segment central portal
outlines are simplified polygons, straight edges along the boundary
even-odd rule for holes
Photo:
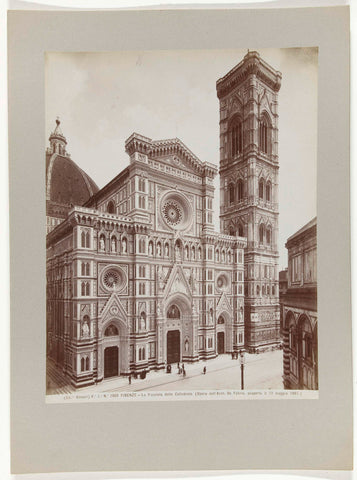
[[[180,331],[179,330],[175,330],[167,332],[167,362],[168,364],[181,362],[180,361]]]
[[[114,376],[118,376],[118,347],[115,346],[111,347],[105,348],[104,355],[104,378],[106,378]]]

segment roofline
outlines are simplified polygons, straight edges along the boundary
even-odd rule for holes
[[[317,226],[317,217],[315,217],[302,227],[296,232],[287,239],[286,244],[286,245],[293,240],[297,238],[297,237],[311,228],[315,226]]]
[[[130,165],[129,165],[103,187],[100,189],[85,202],[83,206],[85,207],[89,207],[89,206],[93,201],[98,200],[101,196],[106,194],[108,190],[110,190],[113,186],[116,183],[129,173],[129,171]]]

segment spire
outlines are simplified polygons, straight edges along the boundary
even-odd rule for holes
[[[56,126],[54,130],[51,134],[49,138],[50,144],[50,153],[56,153],[60,155],[67,156],[69,156],[66,151],[66,147],[67,143],[65,136],[63,134],[60,124],[61,123],[59,117],[57,117],[56,120]]]

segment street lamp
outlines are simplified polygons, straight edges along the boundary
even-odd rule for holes
[[[241,369],[241,390],[244,390],[244,372],[245,358],[245,354],[243,350],[242,349],[239,353],[239,357]]]

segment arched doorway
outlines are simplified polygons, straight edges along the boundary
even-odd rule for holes
[[[104,378],[110,378],[108,377],[118,376],[119,372],[119,364],[118,360],[119,356],[119,350],[117,346],[111,346],[113,347],[109,347],[105,348],[104,353]]]
[[[167,362],[168,364],[172,363],[176,363],[180,361],[180,352],[181,354],[180,341],[181,338],[180,331],[177,329],[173,330],[169,330],[167,333],[167,350],[166,348],[167,356]],[[166,317],[170,320],[181,320],[181,312],[179,308],[176,304],[171,304],[167,311]]]
[[[129,372],[129,343],[128,330],[124,320],[117,318],[111,318],[100,326],[99,333],[97,371],[97,376],[98,380],[115,376],[120,376]]]
[[[217,335],[217,353],[220,354],[224,354],[225,352],[225,333],[223,332],[218,332]]]
[[[178,330],[171,330],[167,332],[167,362],[168,364],[180,362],[180,357],[181,351],[180,346],[181,340],[180,331]]]

